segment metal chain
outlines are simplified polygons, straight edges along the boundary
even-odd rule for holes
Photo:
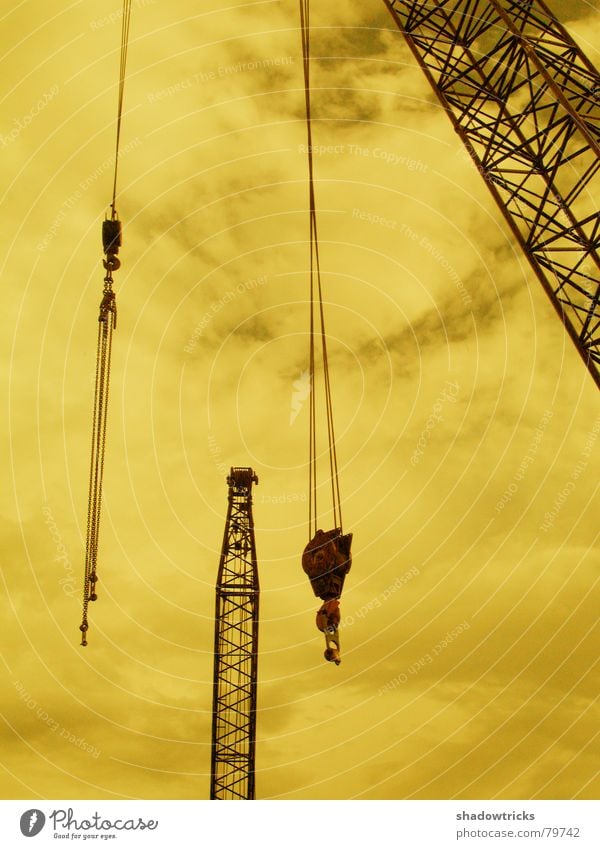
[[[82,646],[87,645],[87,633],[89,626],[87,615],[89,601],[95,601],[97,597],[96,589],[97,577],[97,559],[106,437],[107,412],[109,395],[113,329],[116,325],[116,296],[112,289],[112,273],[109,267],[105,276],[103,297],[100,305],[96,365],[95,394],[88,502],[88,511],[82,621],[80,628],[82,635]],[[110,264],[110,254],[105,261],[105,265]]]

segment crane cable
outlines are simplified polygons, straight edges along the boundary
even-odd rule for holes
[[[124,0],[123,4],[121,38],[119,81],[116,139],[115,150],[115,161],[113,185],[113,194],[111,206],[112,212],[112,218],[116,218],[117,171],[118,171],[121,125],[124,94],[126,66],[129,40],[130,23],[131,13],[131,0]]]
[[[310,340],[309,363],[310,385],[309,466],[309,540],[316,534],[318,520],[317,497],[317,433],[316,429],[317,415],[315,384],[316,358],[315,354],[316,338],[320,336],[321,344],[327,425],[329,464],[334,525],[342,531],[342,518],[338,468],[335,438],[330,373],[328,359],[318,237],[315,195],[310,92],[310,0],[299,0],[302,44],[306,115],[310,218],[310,313],[309,332]],[[315,312],[319,318],[315,322]]]
[[[82,621],[80,626],[82,647],[87,645],[88,619],[88,603],[97,599],[96,586],[98,579],[96,568],[98,548],[107,423],[113,331],[116,327],[117,320],[116,297],[112,287],[113,283],[112,273],[121,266],[117,256],[121,241],[121,226],[116,209],[117,179],[126,64],[130,29],[131,0],[123,0],[122,20],[115,161],[110,219],[103,220],[102,235],[104,252],[107,257],[102,261],[105,271],[103,293],[99,311],[92,434],[88,499]]]

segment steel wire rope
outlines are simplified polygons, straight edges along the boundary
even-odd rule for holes
[[[310,86],[310,0],[299,0],[303,62],[306,119],[310,220],[310,266],[309,371],[310,391],[309,416],[309,540],[316,533],[318,521],[317,492],[318,487],[317,472],[317,412],[315,383],[316,367],[315,343],[316,335],[320,335],[323,368],[329,463],[334,526],[342,531],[342,516],[339,477],[334,425],[331,380],[328,357],[318,235],[315,193]],[[316,328],[315,311],[318,319],[318,329]]]
[[[130,27],[131,11],[131,0],[124,0],[123,4],[122,21],[119,78],[116,137],[115,150],[115,161],[113,185],[112,200],[111,207],[113,220],[116,217],[117,176],[118,171],[122,115],[124,97],[125,79]]]

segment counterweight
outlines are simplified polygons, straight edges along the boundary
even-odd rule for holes
[[[600,154],[600,74],[541,0],[384,0],[394,19],[514,233],[597,385],[600,386],[600,217],[598,213]]]
[[[259,586],[252,509],[252,483],[258,484],[258,478],[251,468],[232,468],[227,481],[229,488],[227,517],[216,587],[215,644],[211,776],[210,799],[255,799],[255,756],[257,688]]]

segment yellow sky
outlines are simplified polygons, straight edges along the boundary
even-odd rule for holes
[[[102,286],[100,223],[110,202],[121,6],[32,1],[2,8],[2,212],[4,485],[1,496],[3,604],[0,789],[4,798],[208,798],[214,587],[226,507],[225,475],[232,464],[256,469],[255,515],[261,586],[257,792],[259,798],[590,798],[598,795],[593,741],[597,731],[597,449],[600,418],[596,389],[380,1],[314,4],[313,64],[317,194],[345,528],[354,533],[354,564],[342,598],[342,666],[326,665],[313,617],[317,604],[299,561],[307,536],[308,405],[301,391],[307,360],[308,233],[305,134],[297,3],[205,4],[195,13],[185,1],[134,0],[118,208],[124,224],[123,266],[115,275],[118,302],[99,564],[99,601],[91,607],[88,649],[78,646],[97,315]],[[570,4],[573,32],[597,66],[600,12],[586,2]]]

